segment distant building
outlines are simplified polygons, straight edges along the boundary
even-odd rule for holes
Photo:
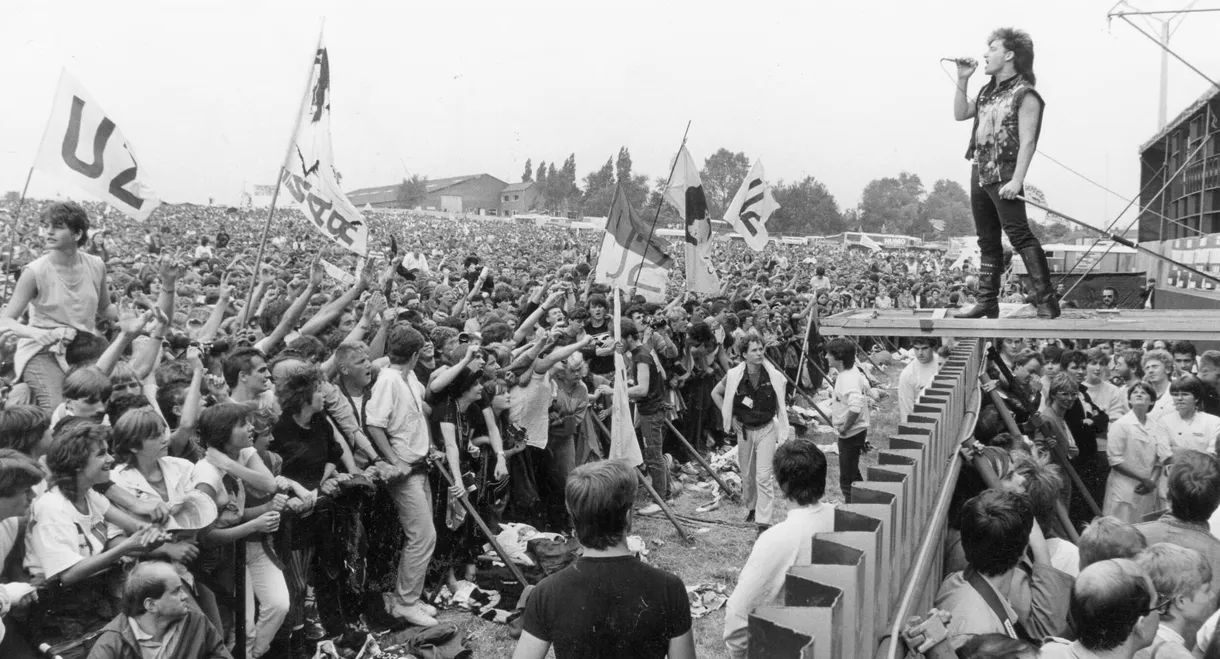
[[[500,214],[501,192],[507,186],[506,182],[488,174],[479,174],[438,179],[426,180],[427,193],[422,202],[417,204],[424,209],[459,213],[478,214],[495,216]],[[355,206],[362,208],[367,204],[375,208],[407,208],[406,203],[399,200],[398,191],[401,184],[364,188],[349,192],[348,197]]]
[[[1140,146],[1141,195],[1139,201],[1138,241],[1141,246],[1213,275],[1220,273],[1220,135],[1220,90],[1211,89]],[[1134,271],[1145,271],[1147,280],[1156,280],[1152,306],[1157,309],[1220,308],[1220,293],[1213,281],[1140,252],[1136,255]]]
[[[275,193],[276,185],[263,185],[255,184],[249,186],[241,192],[239,205],[248,208],[266,208],[270,206],[272,197]]]
[[[508,184],[500,193],[500,205],[501,213],[506,216],[512,216],[533,211],[540,196],[540,187],[535,181]]]

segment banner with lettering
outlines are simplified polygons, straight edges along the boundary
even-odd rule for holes
[[[52,111],[35,163],[39,170],[59,179],[76,185],[137,221],[145,221],[161,202],[154,192],[145,185],[132,148],[114,122],[84,89],[65,69],[61,74]]]
[[[331,96],[328,52],[320,38],[305,99],[302,105],[302,115],[285,163],[280,183],[306,216],[307,221],[320,233],[345,248],[363,256],[368,253],[368,229],[360,212],[347,198],[342,191],[335,174],[330,130]]]

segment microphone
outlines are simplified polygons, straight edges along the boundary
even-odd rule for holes
[[[940,61],[944,62],[946,61],[960,65],[971,65],[976,63],[972,58],[941,58]]]

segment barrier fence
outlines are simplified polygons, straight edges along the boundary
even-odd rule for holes
[[[852,503],[836,507],[834,532],[816,534],[803,545],[796,564],[787,572],[782,606],[761,607],[750,613],[750,659],[819,659],[903,657],[908,652],[896,634],[907,617],[927,613],[942,578],[943,546],[948,507],[963,459],[957,448],[972,435],[981,397],[977,380],[984,357],[980,341],[964,341],[954,349],[907,419],[902,419],[888,449],[880,451],[877,464],[868,468],[865,481],[852,485]]]

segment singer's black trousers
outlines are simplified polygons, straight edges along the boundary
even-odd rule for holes
[[[1017,199],[1005,200],[998,195],[1003,183],[995,183],[980,187],[977,167],[972,168],[970,197],[972,209],[981,256],[985,257],[1002,258],[1003,250],[1001,239],[1002,232],[1007,234],[1015,252],[1031,247],[1041,247],[1039,240],[1031,231],[1025,203]],[[1020,194],[1024,196],[1024,189]]]

